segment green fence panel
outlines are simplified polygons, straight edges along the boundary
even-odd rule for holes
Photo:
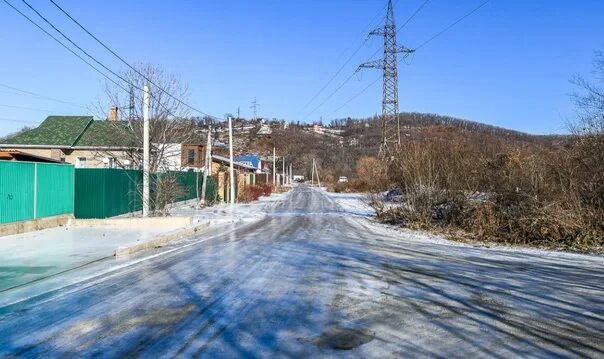
[[[31,163],[0,161],[0,224],[29,220],[33,219],[34,215],[34,170],[35,164]]]
[[[36,190],[36,218],[41,218],[74,213],[74,167],[70,165],[39,163],[36,166],[36,177],[37,181]]]
[[[74,213],[76,218],[106,218],[137,211],[142,210],[142,201],[141,197],[142,189],[142,172],[137,170],[109,169],[75,169],[75,209]]]

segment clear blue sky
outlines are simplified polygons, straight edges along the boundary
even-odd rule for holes
[[[219,117],[241,106],[243,116],[251,117],[250,103],[257,95],[261,116],[311,121],[323,118],[368,116],[381,112],[381,87],[378,83],[340,112],[332,112],[380,75],[371,69],[354,78],[310,117],[305,116],[382,44],[378,38],[366,44],[329,88],[301,113],[302,108],[336,71],[364,38],[360,34],[371,28],[370,22],[385,5],[387,0],[230,0],[185,1],[99,0],[55,0],[130,62],[150,62],[180,75],[190,86],[190,104]],[[400,110],[445,114],[533,133],[564,133],[566,120],[573,120],[574,111],[568,95],[574,90],[568,80],[575,74],[590,74],[593,51],[604,47],[604,0],[493,0],[479,11],[419,51],[410,62],[399,67]],[[102,96],[105,80],[0,2],[0,83],[86,106]],[[0,87],[0,135],[17,130],[27,123],[37,124],[50,114],[86,114],[86,109],[22,95]],[[431,0],[421,13],[399,33],[399,43],[413,48],[475,7],[484,0]],[[46,0],[28,0],[70,36],[112,68],[121,69],[120,63],[73,25]],[[398,0],[395,7],[396,24],[402,24],[424,0]],[[24,10],[21,0],[8,0]]]

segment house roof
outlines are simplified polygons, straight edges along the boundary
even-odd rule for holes
[[[0,150],[0,160],[18,161],[35,162],[60,163],[61,161],[50,158],[28,153],[22,151],[14,150]]]
[[[252,166],[257,169],[260,169],[260,159],[258,156],[250,155],[242,155],[244,156],[239,156],[235,158],[236,161],[246,163],[251,163]]]
[[[123,121],[114,122],[110,121],[92,121],[86,130],[82,134],[73,147],[136,147],[136,139],[127,122]]]
[[[48,116],[37,128],[21,133],[6,140],[2,143],[0,147],[8,147],[5,145],[17,145],[32,146],[45,146],[61,148],[94,147],[136,147],[136,142],[133,133],[127,122],[95,121],[92,116]]]
[[[227,163],[225,164],[230,164],[230,162],[229,158],[217,155],[212,155],[212,159],[218,162]],[[233,161],[233,166],[235,166],[255,171],[258,168],[253,167],[243,163],[235,161]]]
[[[34,145],[39,145],[63,147],[71,147],[78,139],[93,119],[93,116],[48,116],[37,128],[21,133],[6,140],[2,143],[9,144]]]

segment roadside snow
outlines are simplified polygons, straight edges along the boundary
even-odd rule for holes
[[[368,196],[369,195],[357,193],[335,193],[327,192],[328,196],[332,199],[341,207],[343,211],[355,216],[371,218],[375,216],[375,211],[371,208],[369,204],[370,200]]]
[[[450,246],[452,250],[475,248],[485,249],[494,253],[517,253],[534,255],[540,257],[578,260],[592,258],[602,258],[601,256],[552,250],[515,246],[510,246],[494,243],[463,243],[447,239],[444,235],[435,234],[424,231],[415,230],[388,225],[380,223],[374,220],[375,212],[369,205],[370,200],[368,195],[359,193],[336,193],[326,192],[330,198],[334,200],[344,211],[354,216],[366,217],[371,223],[375,230],[382,233],[386,236],[398,235],[406,241],[415,243],[434,244]]]

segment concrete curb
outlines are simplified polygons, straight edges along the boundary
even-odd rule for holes
[[[116,249],[115,254],[116,257],[128,256],[143,251],[166,245],[174,241],[197,234],[201,230],[209,227],[214,224],[220,221],[209,220],[209,221],[202,223],[183,229],[179,229],[174,231],[159,235],[149,241],[129,246],[121,246]]]
[[[72,219],[66,224],[71,227],[86,227],[90,228],[99,227],[107,227],[120,228],[124,227],[129,228],[160,228],[175,229],[190,226],[193,222],[192,217],[150,217],[146,218],[119,218],[97,219]]]
[[[41,230],[51,228],[63,226],[67,225],[73,219],[73,215],[61,215],[59,216],[51,217],[34,220],[5,224],[0,226],[0,237],[5,236],[19,234]]]

